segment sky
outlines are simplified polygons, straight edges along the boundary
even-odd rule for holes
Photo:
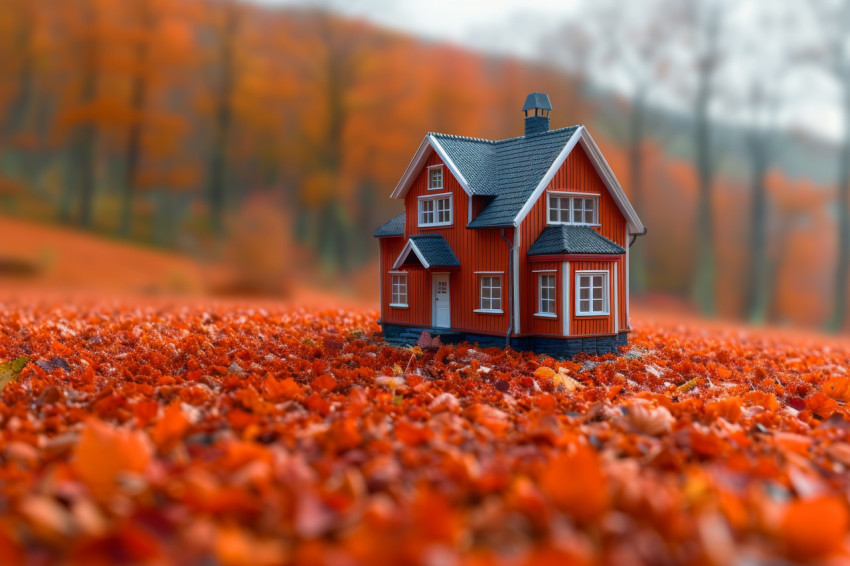
[[[576,4],[576,0],[462,0],[352,0],[347,2],[330,0],[306,2],[302,0],[253,0],[258,3],[273,5],[310,4],[331,5],[335,11],[361,17],[390,28],[407,31],[423,37],[455,43],[486,51],[535,59],[540,54],[539,39],[547,30],[553,29],[571,14]]]

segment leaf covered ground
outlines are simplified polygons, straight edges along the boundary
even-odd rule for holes
[[[0,405],[0,556],[8,564],[372,564],[678,564],[843,563],[850,560],[848,536],[850,344],[732,329],[636,322],[627,354],[561,362],[524,353],[461,346],[406,350],[384,345],[374,313],[343,311],[310,312],[245,306],[27,305],[10,301],[0,309],[0,377],[5,384]]]

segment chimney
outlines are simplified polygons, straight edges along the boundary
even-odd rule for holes
[[[549,113],[552,109],[548,94],[535,92],[528,95],[522,109],[525,116],[525,136],[545,132],[549,130],[550,124]]]

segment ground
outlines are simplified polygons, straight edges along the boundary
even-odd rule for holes
[[[6,383],[0,408],[0,553],[8,563],[159,564],[626,564],[841,563],[850,559],[847,535],[850,455],[847,376],[850,344],[820,337],[659,318],[636,312],[631,343],[624,355],[559,362],[527,353],[459,347],[396,349],[382,343],[376,313],[367,309],[305,310],[287,305],[200,301],[79,299],[73,306],[58,299],[8,299],[0,306],[0,361],[0,383]]]

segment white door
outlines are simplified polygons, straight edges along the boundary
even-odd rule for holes
[[[433,326],[437,328],[450,328],[450,304],[449,273],[432,273],[433,291]]]

